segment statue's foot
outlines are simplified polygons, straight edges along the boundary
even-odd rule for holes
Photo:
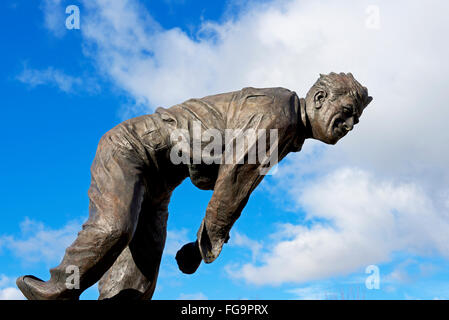
[[[31,275],[28,275],[20,277],[15,281],[18,287],[25,297],[29,300],[59,300],[78,299],[75,297],[71,297],[66,294],[63,294],[63,291],[54,284],[49,282],[45,282],[38,278]]]

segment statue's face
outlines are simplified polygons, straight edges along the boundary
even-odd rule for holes
[[[318,92],[313,96],[313,101],[309,101],[309,106],[307,106],[307,112],[311,126],[313,139],[314,138],[329,144],[335,144],[351,130],[352,130],[354,125],[358,123],[361,115],[362,111],[357,104],[354,98],[348,95],[343,95],[339,96],[335,99],[329,99],[324,92]]]

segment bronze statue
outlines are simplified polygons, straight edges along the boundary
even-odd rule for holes
[[[366,88],[356,81],[350,73],[322,75],[303,99],[294,92],[284,88],[245,88],[239,91],[192,99],[166,109],[158,108],[154,114],[137,117],[123,122],[109,131],[101,138],[91,169],[92,182],[88,192],[90,215],[72,245],[68,247],[60,265],[50,270],[51,278],[45,282],[33,276],[21,276],[16,283],[27,299],[77,299],[84,290],[99,281],[99,299],[150,299],[154,293],[160,262],[166,239],[167,209],[172,191],[187,177],[200,189],[214,191],[197,234],[197,240],[182,247],[176,255],[178,266],[185,273],[194,273],[202,261],[209,264],[216,259],[229,238],[230,229],[240,215],[252,192],[264,177],[263,169],[270,168],[273,154],[278,162],[291,152],[299,152],[306,138],[317,139],[328,144],[334,144],[356,125],[364,109],[372,100]],[[276,137],[275,150],[265,151],[254,139],[243,145],[238,142],[241,132],[264,132],[256,140],[272,144],[272,138]],[[238,133],[225,141],[214,138],[215,143],[209,152],[204,152],[213,133],[227,137],[231,129]],[[68,268],[77,267],[78,286],[67,286]],[[227,146],[235,144],[240,151],[223,160],[228,151]],[[195,128],[208,132],[207,136],[195,137]],[[267,156],[253,157],[257,153]]]

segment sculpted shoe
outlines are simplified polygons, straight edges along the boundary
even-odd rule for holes
[[[31,275],[28,275],[20,277],[15,281],[18,287],[25,297],[29,300],[77,300],[79,299],[74,292],[70,293],[66,291],[73,291],[75,290],[61,290],[57,285],[50,282],[45,282],[38,278]]]

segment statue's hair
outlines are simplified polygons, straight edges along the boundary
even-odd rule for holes
[[[349,95],[353,97],[358,105],[363,109],[371,102],[373,98],[369,96],[367,88],[363,86],[355,79],[351,73],[336,73],[332,72],[327,75],[320,74],[320,78],[314,84],[307,95],[311,94],[313,95],[319,91],[324,91],[329,96],[328,98],[332,101],[336,99],[342,95]]]

